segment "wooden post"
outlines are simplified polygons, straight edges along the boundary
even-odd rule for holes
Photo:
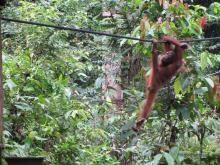
[[[3,148],[3,101],[4,97],[3,92],[3,74],[2,67],[3,69],[2,64],[2,38],[1,23],[1,17],[0,19],[0,165],[2,165]]]

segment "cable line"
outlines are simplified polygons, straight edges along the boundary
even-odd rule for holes
[[[5,21],[18,23],[25,24],[34,25],[44,27],[52,28],[62,30],[66,30],[83,33],[98,35],[111,37],[121,39],[127,39],[139,41],[146,42],[153,42],[153,40],[151,39],[144,39],[144,40],[139,38],[126,36],[117,34],[111,34],[106,32],[98,31],[89,30],[77,28],[71,27],[62,26],[47,24],[37,22],[21,20],[8,18],[2,17],[0,17],[0,19]],[[179,40],[182,42],[198,42],[207,41],[216,40],[220,40],[220,37],[212,37],[210,38],[193,39]],[[166,41],[156,41],[159,43],[163,43]]]
[[[24,24],[36,25],[39,26],[52,28],[62,30],[67,30],[76,32],[92,34],[96,35],[107,36],[115,38],[128,39],[147,42],[152,42],[152,40],[143,40],[139,38],[132,37],[115,34],[112,34],[104,32],[95,31],[91,30],[82,29],[70,27],[61,26],[53,25],[46,24],[37,22],[28,21],[13,19],[1,17],[0,19],[11,22],[14,22]]]

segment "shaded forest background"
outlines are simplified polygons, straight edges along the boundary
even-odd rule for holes
[[[144,87],[144,76],[149,70],[151,55],[151,43],[140,44],[139,42],[125,39],[119,39],[40,27],[2,21],[3,41],[4,93],[5,97],[4,104],[4,156],[42,156],[46,157],[45,164],[94,164],[119,164],[123,165],[160,164],[216,164],[220,164],[220,58],[219,54],[220,48],[220,41],[197,42],[191,43],[184,57],[187,63],[185,72],[177,75],[159,93],[151,115],[140,132],[135,134],[131,129],[145,96]],[[176,0],[169,1],[153,0],[109,0],[105,1],[95,0],[14,0],[10,1],[2,1],[2,16],[41,23],[102,31],[110,33],[130,36],[139,38],[158,39],[165,35],[171,35],[181,39],[216,37],[220,37],[220,3],[216,1],[187,0],[183,2]],[[201,24],[202,18],[208,18],[203,28]],[[140,23],[144,21],[144,29]]]

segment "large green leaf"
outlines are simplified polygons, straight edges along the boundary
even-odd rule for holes
[[[168,164],[169,165],[174,165],[174,159],[173,158],[169,153],[163,152],[163,156],[164,156]]]
[[[181,91],[182,89],[180,81],[180,78],[179,77],[175,80],[174,85],[174,89],[175,95],[178,95]]]
[[[161,154],[156,154],[158,155],[154,156],[154,160],[150,163],[153,165],[159,165],[159,163],[163,155]]]

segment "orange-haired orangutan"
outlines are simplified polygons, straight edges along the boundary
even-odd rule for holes
[[[152,106],[157,93],[160,88],[174,76],[185,62],[182,57],[183,54],[185,49],[187,49],[187,44],[185,43],[181,43],[177,40],[169,36],[164,36],[162,41],[165,41],[164,46],[164,53],[159,55],[157,49],[157,42],[155,41],[153,42],[152,59],[152,63],[150,76],[146,82],[146,86],[148,90],[148,95],[146,99],[142,110],[133,128],[134,131],[138,131],[145,120],[149,115]],[[176,48],[172,48],[172,45],[176,46],[174,47]]]

